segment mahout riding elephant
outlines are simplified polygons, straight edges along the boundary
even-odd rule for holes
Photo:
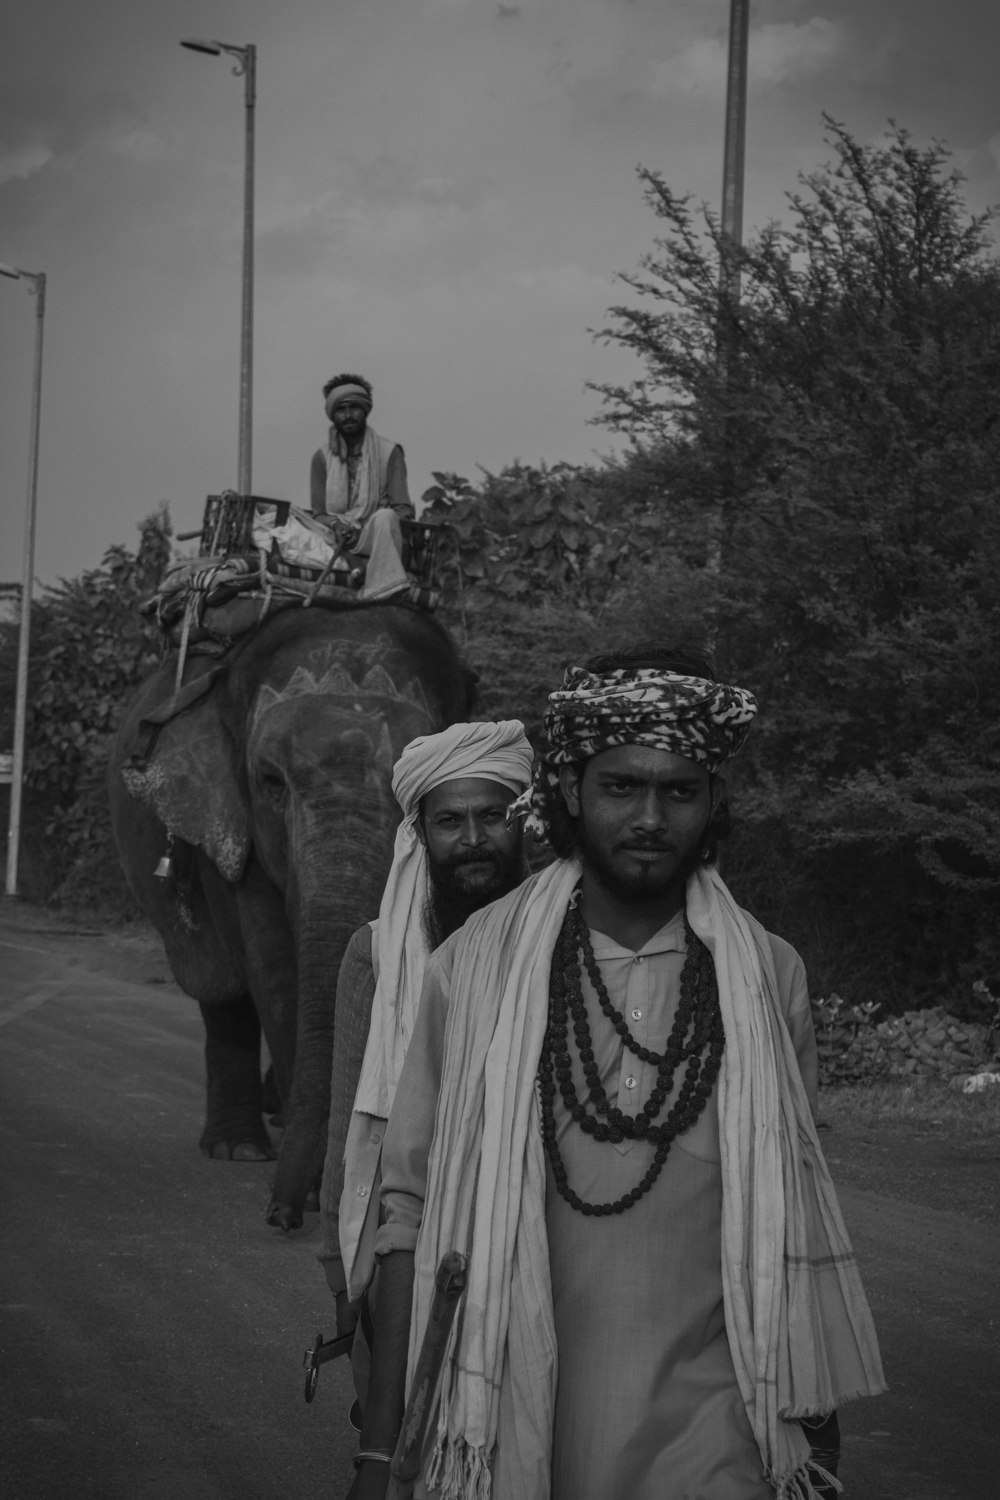
[[[283,610],[236,644],[222,661],[193,656],[188,663],[181,702],[206,689],[175,716],[156,710],[172,697],[176,667],[169,661],[141,688],[116,737],[110,769],[111,822],[132,894],[160,933],[177,983],[200,1004],[206,1032],[207,1106],[201,1146],[209,1155],[256,1160],[275,1157],[262,1114],[260,1035],[263,1028],[282,1105],[285,1126],[266,1220],[286,1231],[302,1224],[304,1204],[322,1169],[329,1098],[336,978],[350,933],[377,914],[400,812],[391,791],[391,769],[407,741],[467,716],[474,678],[463,666],[447,632],[430,617],[406,606],[369,606],[346,611],[318,607]],[[154,873],[168,853],[170,874]]]

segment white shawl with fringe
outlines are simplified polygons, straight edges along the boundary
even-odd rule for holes
[[[410,1352],[410,1376],[430,1312],[435,1268],[446,1251],[466,1248],[471,1263],[463,1310],[455,1325],[441,1389],[434,1442],[425,1471],[426,1484],[445,1500],[538,1500],[548,1498],[557,1359],[545,1225],[545,1168],[535,1081],[547,1018],[550,959],[580,867],[571,860],[558,862],[467,922],[456,950],[436,1129],[429,1159],[425,1214],[418,1239]],[[723,1185],[722,1264],[726,1322],[736,1375],[767,1477],[780,1500],[811,1500],[815,1472],[797,1417],[827,1413],[853,1397],[880,1393],[884,1384],[874,1328],[779,1005],[767,934],[734,902],[719,874],[702,868],[688,883],[688,922],[714,955],[726,1041],[718,1089]]]
[[[384,490],[389,459],[396,444],[367,427],[356,473],[355,493],[352,504],[349,468],[342,439],[328,443],[325,453],[327,475],[325,497],[325,513],[362,525],[378,508]]]

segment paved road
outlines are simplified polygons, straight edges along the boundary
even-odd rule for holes
[[[0,921],[0,1493],[4,1500],[278,1500],[343,1500],[351,1477],[347,1371],[327,1365],[313,1406],[302,1402],[301,1351],[318,1329],[332,1333],[332,1310],[318,1265],[316,1220],[288,1239],[263,1225],[269,1167],[208,1162],[196,1150],[202,1106],[198,1011],[167,979],[162,960],[148,944],[123,955],[121,939],[31,929],[31,917],[16,909]],[[841,1193],[879,1327],[892,1393],[844,1411],[848,1500],[994,1500],[999,1493],[1000,1323],[1000,1236],[992,1226],[841,1185]]]
[[[264,1225],[269,1166],[207,1162],[198,1152],[202,1067],[198,1009],[170,983],[135,984],[90,969],[95,945],[80,938],[1,928],[0,943],[0,1491],[5,1500],[160,1500],[340,1500],[349,1486],[355,1441],[347,1423],[348,1373],[328,1364],[311,1407],[302,1398],[301,1354],[318,1330],[333,1333],[332,1304],[318,1263],[316,1218],[289,1239]]]

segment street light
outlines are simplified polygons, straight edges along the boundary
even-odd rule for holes
[[[721,223],[722,251],[720,273],[722,290],[728,303],[738,302],[740,277],[736,253],[742,244],[747,95],[748,43],[750,0],[731,0],[730,13]]]
[[[36,520],[42,362],[46,283],[46,275],[0,263],[0,275],[29,282],[29,291],[36,296],[36,335],[30,430],[29,470],[27,492],[15,704],[15,717],[5,891],[8,897],[16,897],[22,802],[27,689]]]
[[[252,400],[253,378],[253,245],[254,219],[254,126],[256,83],[256,48],[252,43],[242,47],[213,40],[190,38],[181,41],[180,45],[192,51],[214,56],[226,53],[237,59],[232,74],[245,77],[245,161],[241,322],[238,491],[248,497],[252,492]]]

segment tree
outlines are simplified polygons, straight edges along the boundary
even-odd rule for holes
[[[139,525],[140,541],[135,553],[120,544],[109,548],[99,566],[45,591],[33,606],[29,695],[26,734],[25,784],[32,823],[44,833],[45,872],[26,870],[26,883],[39,893],[75,900],[101,898],[122,905],[125,894],[110,836],[104,778],[108,749],[123,706],[132,691],[158,662],[162,649],[159,630],[141,614],[138,606],[154,592],[170,558],[170,521],[165,505]]]
[[[666,615],[675,634],[689,635],[702,611],[701,582],[672,560],[669,540],[644,488],[631,495],[616,464],[594,469],[563,464],[537,469],[516,462],[476,487],[458,475],[440,473],[423,497],[428,517],[446,522],[441,569],[444,619],[456,630],[478,676],[481,712],[524,719],[531,734],[539,733],[545,698],[568,664],[637,634],[663,633]]]
[[[972,964],[1000,966],[989,914],[1000,887],[1000,608],[995,581],[1000,563],[1000,432],[994,396],[1000,374],[1000,267],[989,246],[990,215],[968,215],[944,146],[919,147],[895,125],[882,144],[860,146],[843,126],[827,118],[835,162],[801,179],[785,225],[773,224],[740,251],[725,246],[711,213],[698,215],[653,172],[641,172],[648,201],[664,227],[637,274],[624,277],[640,302],[614,308],[603,337],[632,349],[644,363],[643,377],[628,386],[602,387],[605,423],[634,435],[646,467],[655,471],[678,547],[690,567],[703,572],[715,562],[719,656],[759,691],[763,711],[742,772],[760,854],[780,848],[798,876],[760,883],[765,892],[783,885],[790,907],[817,897],[836,908],[841,948],[848,933],[907,983],[940,984]],[[740,273],[739,301],[720,291],[719,264],[725,248]]]

